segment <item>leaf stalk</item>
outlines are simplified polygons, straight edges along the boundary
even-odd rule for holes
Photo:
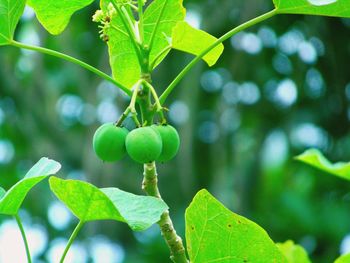
[[[25,247],[27,259],[27,262],[30,263],[32,262],[31,258],[31,254],[30,253],[28,241],[26,236],[22,222],[18,214],[17,214],[13,216],[15,217],[15,219],[20,230],[21,234]]]
[[[160,97],[160,101],[163,105],[167,98],[174,89],[179,83],[196,64],[207,54],[213,49],[223,42],[230,38],[234,35],[261,22],[270,18],[277,14],[277,10],[275,9],[262,15],[252,19],[236,27],[228,32],[222,36],[214,43],[204,50],[191,61],[177,76],[170,84],[163,93]]]
[[[70,248],[77,236],[84,224],[84,222],[83,221],[79,221],[78,225],[77,225],[72,234],[66,246],[62,256],[60,260],[60,263],[64,263],[64,261],[68,252]]]
[[[65,60],[78,65],[90,71],[109,82],[110,82],[130,96],[132,95],[132,92],[126,87],[120,83],[110,76],[94,67],[78,59],[73,57],[54,50],[37,46],[29,45],[19,42],[12,40],[10,44],[12,46],[33,51],[34,51],[52,56]]]

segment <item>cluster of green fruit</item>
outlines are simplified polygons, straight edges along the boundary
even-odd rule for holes
[[[98,128],[93,139],[93,147],[95,152],[100,159],[106,162],[112,162],[120,160],[127,154],[135,161],[143,164],[153,162],[153,161],[164,162],[168,161],[175,157],[179,149],[180,141],[179,135],[175,128],[170,125],[154,125],[146,127],[142,127],[135,129],[130,132],[125,128],[119,127],[112,123],[107,123]]]

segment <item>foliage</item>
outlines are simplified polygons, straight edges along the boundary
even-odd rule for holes
[[[21,180],[10,189],[6,192],[2,189],[0,189],[0,214],[11,215],[17,215],[19,209],[23,201],[30,190],[37,184],[46,178],[50,175],[57,173],[60,169],[61,165],[55,161],[51,160],[47,158],[43,158],[38,161],[36,165],[31,168],[22,180]]]
[[[347,0],[274,0],[274,3],[279,13],[296,14],[320,15],[331,16],[346,17],[350,17],[350,12]]]
[[[153,197],[149,197],[137,196],[120,190],[116,188],[109,188],[99,189],[89,183],[73,180],[64,180],[54,177],[50,178],[50,187],[53,192],[72,212],[81,222],[86,222],[100,220],[114,220],[127,223],[134,231],[141,231],[148,228],[159,220],[162,213],[168,209],[167,205],[162,201]]]
[[[62,33],[68,24],[71,17],[75,12],[85,7],[93,2],[93,0],[83,0],[65,1],[67,0],[60,1],[50,0],[46,1],[36,0],[29,0],[28,5],[32,7],[35,11],[37,17],[41,24],[52,34],[56,35]]]
[[[307,253],[304,248],[298,245],[294,244],[294,242],[290,240],[289,240],[284,243],[278,243],[276,244],[277,246],[284,255],[287,258],[288,262],[309,263],[311,262],[308,257]]]
[[[24,10],[25,5],[25,1],[19,0],[4,0],[0,1],[0,46],[3,45],[8,45],[11,41],[13,37],[17,24]]]
[[[310,149],[308,150],[302,154],[296,157],[296,159],[307,164],[325,172],[329,173],[338,177],[348,180],[350,180],[350,163],[345,163],[341,162],[333,164],[324,157],[324,156],[319,150],[315,149]]]
[[[269,261],[278,262],[288,262],[264,230],[256,224],[249,220],[231,212],[205,190],[200,190],[186,211],[186,235],[188,250],[191,262],[254,262],[261,263]]]
[[[219,38],[215,38],[204,31],[194,28],[185,22],[185,9],[181,0],[155,0],[146,6],[144,1],[131,1],[101,0],[101,10],[96,11],[93,21],[100,23],[101,37],[107,43],[109,50],[109,57],[113,78],[86,63],[61,53],[40,47],[26,45],[13,40],[14,32],[25,6],[25,1],[0,0],[0,45],[9,45],[37,51],[64,59],[86,68],[116,85],[131,96],[130,104],[115,125],[121,127],[130,114],[136,128],[134,132],[149,128],[158,118],[162,125],[168,123],[164,114],[166,108],[162,105],[175,87],[196,63],[202,59],[211,67],[217,62],[223,51],[223,42],[241,31],[276,15],[287,13],[349,17],[349,4],[342,0],[327,1],[305,0],[292,1],[286,0],[274,0],[275,9],[249,21],[231,30]],[[168,207],[162,199],[158,188],[156,168],[154,161],[160,155],[161,147],[157,147],[152,157],[132,158],[144,165],[144,175],[143,188],[148,196],[139,196],[114,188],[98,188],[91,184],[76,180],[65,180],[54,177],[50,178],[50,189],[71,211],[80,221],[73,233],[61,258],[62,262],[82,226],[85,222],[110,219],[127,223],[135,231],[144,230],[157,223],[170,250],[170,258],[175,263],[187,263],[188,259],[181,239],[175,231],[168,211]],[[290,241],[276,246],[263,229],[251,221],[231,212],[206,191],[202,190],[196,196],[186,212],[186,237],[190,262],[239,262],[243,261],[264,262],[271,260],[275,262],[309,262],[306,252],[299,246]],[[57,162],[44,158],[29,171],[27,175],[7,192],[0,187],[0,213],[16,216],[26,247],[29,263],[30,256],[23,228],[18,217],[18,211],[29,190],[48,176],[57,172],[61,168]],[[40,23],[52,34],[59,34],[65,29],[72,15],[77,11],[92,3],[92,1],[54,1],[31,0],[27,3],[33,7]],[[181,72],[159,97],[152,83],[152,71],[163,61],[172,48],[195,55],[194,59]],[[298,157],[299,160],[340,177],[349,179],[348,164],[340,163],[333,165],[316,150],[311,150]],[[133,145],[136,154],[146,144],[142,142]]]
[[[344,255],[338,258],[334,263],[345,263],[349,262],[350,258],[350,254],[345,254],[347,255]]]

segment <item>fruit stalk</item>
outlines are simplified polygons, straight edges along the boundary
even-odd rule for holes
[[[158,222],[162,235],[166,242],[170,250],[171,254],[170,259],[175,263],[189,263],[181,237],[177,235],[176,231],[174,227],[168,211],[167,211],[162,214],[160,221]],[[142,189],[150,196],[156,197],[162,199],[158,187],[158,179],[155,162],[144,164],[144,179],[142,185]]]

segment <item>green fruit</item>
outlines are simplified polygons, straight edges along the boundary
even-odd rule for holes
[[[150,127],[142,127],[134,130],[129,133],[126,139],[126,149],[130,157],[135,161],[139,163],[149,163],[155,161],[160,155],[162,151],[162,140],[160,135],[157,131]]]
[[[107,123],[98,128],[94,135],[93,140],[93,147],[96,154],[101,160],[108,162],[112,162],[117,161],[123,158],[126,153],[125,142],[128,132],[126,128],[117,127],[112,123]]]
[[[165,162],[170,160],[174,158],[178,152],[180,144],[180,139],[179,135],[177,131],[173,126],[169,125],[153,125],[152,128],[159,132],[160,135],[162,139],[163,146],[161,155],[156,159],[157,161],[161,162]]]

